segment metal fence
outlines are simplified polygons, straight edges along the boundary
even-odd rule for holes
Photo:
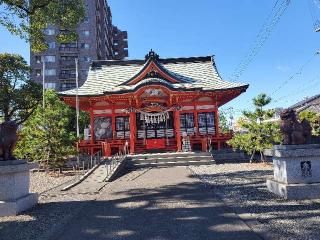
[[[106,173],[106,178],[107,178],[112,174],[113,174],[115,170],[118,166],[119,165],[126,159],[126,154],[120,152],[105,160],[104,165],[105,163]]]

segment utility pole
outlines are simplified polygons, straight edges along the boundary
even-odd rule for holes
[[[80,136],[79,127],[79,105],[78,90],[79,86],[78,81],[79,83],[78,78],[79,78],[78,69],[78,60],[76,57],[75,61],[76,69],[76,120],[77,136],[78,140]]]
[[[46,57],[42,56],[42,69],[43,67],[42,72],[42,76],[43,92],[43,97],[42,101],[43,109],[45,108],[45,58]]]
[[[79,154],[79,142],[80,138],[79,125],[79,107],[78,90],[79,86],[78,82],[79,78],[78,69],[78,58],[75,58],[76,74],[76,120],[77,138],[77,161],[78,167],[80,163]]]

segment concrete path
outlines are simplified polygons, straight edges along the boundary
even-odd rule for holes
[[[69,223],[59,235],[54,236],[54,239],[65,240],[91,240],[110,239],[147,240],[191,240],[222,239],[235,240],[239,239],[252,240],[262,240],[251,229],[224,205],[210,190],[205,188],[198,180],[194,178],[186,167],[176,167],[172,168],[144,169],[134,171],[105,186],[97,200],[88,203],[84,210]]]
[[[68,193],[76,193],[80,194],[93,193],[98,193],[100,189],[104,187],[107,183],[107,182],[103,181],[106,179],[107,175],[107,167],[103,164],[102,164],[90,175],[82,182],[69,190],[68,189]]]

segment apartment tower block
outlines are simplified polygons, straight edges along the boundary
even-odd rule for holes
[[[46,51],[39,53],[31,53],[31,57],[30,62],[32,70],[31,78],[36,82],[42,84],[43,74],[45,74],[45,88],[55,89],[58,91],[68,90],[76,87],[76,68],[75,59],[78,59],[79,86],[83,84],[87,77],[89,68],[92,60],[121,60],[128,56],[128,51],[127,32],[120,30],[112,24],[112,16],[110,8],[106,0],[85,0],[86,16],[84,20],[77,28],[78,38],[76,42],[64,43],[58,43],[56,37],[59,32],[69,30],[61,29],[56,26],[49,26],[45,29],[46,39],[49,47]],[[45,61],[45,72],[43,73],[42,61]]]

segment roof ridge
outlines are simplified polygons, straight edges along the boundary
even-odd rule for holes
[[[141,59],[134,59],[130,60],[93,60],[92,63],[91,67],[95,68],[96,67],[100,67],[106,65],[106,66],[115,65],[137,65],[135,64],[143,65],[147,62],[146,61]],[[184,62],[182,63],[193,62],[207,62],[212,61],[213,56],[201,56],[197,57],[188,57],[168,58],[159,58],[158,62],[164,64],[173,63],[177,63]]]

